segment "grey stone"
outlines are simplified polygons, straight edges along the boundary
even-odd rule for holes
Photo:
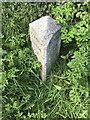
[[[48,16],[43,16],[45,17],[42,17],[39,19],[29,24],[30,30],[30,38],[32,45],[32,47],[36,56],[37,56],[39,62],[41,62],[42,68],[41,72],[41,76],[42,80],[46,80],[46,78],[49,74],[51,70],[53,65],[56,61],[59,55],[60,49],[61,40],[60,39],[60,30],[61,26],[57,25],[55,21],[55,20]]]

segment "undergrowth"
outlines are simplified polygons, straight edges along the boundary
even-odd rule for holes
[[[89,117],[88,111],[89,103],[89,86],[88,88],[89,70],[90,67],[89,62],[90,30],[90,16],[89,18],[90,5],[88,2],[82,3],[75,3],[70,2],[66,3],[2,3],[2,10],[3,8],[2,15],[2,50],[0,49],[2,56],[2,120],[28,120],[32,119],[33,120],[38,119],[42,120],[43,119],[49,120],[67,118],[84,118],[88,119]],[[59,58],[55,65],[54,65],[50,75],[48,77],[46,82],[44,82],[39,78],[38,71],[40,64],[37,59],[32,50],[29,35],[28,28],[29,23],[39,18],[44,15],[48,15],[52,17],[62,26],[61,33],[61,49]]]

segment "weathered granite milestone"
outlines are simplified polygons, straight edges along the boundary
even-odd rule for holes
[[[41,62],[42,67],[41,74],[42,80],[46,80],[47,75],[49,74],[53,65],[56,61],[59,55],[61,41],[60,40],[60,28],[62,28],[58,25],[56,23],[51,17],[47,16],[43,17],[41,17],[41,18],[29,24],[30,30],[30,39],[32,43],[32,47],[39,61],[40,62]]]

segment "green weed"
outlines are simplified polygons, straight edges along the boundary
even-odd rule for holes
[[[2,15],[2,55],[2,120],[31,120],[40,119],[40,120],[44,119],[49,120],[66,118],[67,119],[71,118],[73,119],[80,118],[84,118],[88,119],[89,95],[88,79],[89,77],[89,44],[90,35],[89,28],[90,28],[89,23],[90,19],[89,14],[90,6],[88,2],[82,3],[75,3],[70,2],[66,3],[61,3],[63,4],[57,3],[2,3],[3,12]],[[29,38],[28,28],[28,24],[33,21],[44,15],[49,15],[55,19],[58,23],[62,25],[61,36],[61,41],[62,41],[60,54],[59,58],[53,68],[51,73],[48,77],[46,82],[44,82],[39,78],[38,69],[41,66],[33,52]]]

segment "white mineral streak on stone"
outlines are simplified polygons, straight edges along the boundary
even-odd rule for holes
[[[34,51],[34,52],[42,66],[41,74],[42,80],[46,80],[47,75],[49,74],[53,65],[57,59],[59,55],[60,50],[60,46],[61,42],[59,36],[60,38],[60,28],[62,28],[58,25],[56,23],[52,18],[48,16],[43,16],[45,17],[42,17],[39,19],[29,24],[30,30],[30,39],[32,43],[32,47]]]

